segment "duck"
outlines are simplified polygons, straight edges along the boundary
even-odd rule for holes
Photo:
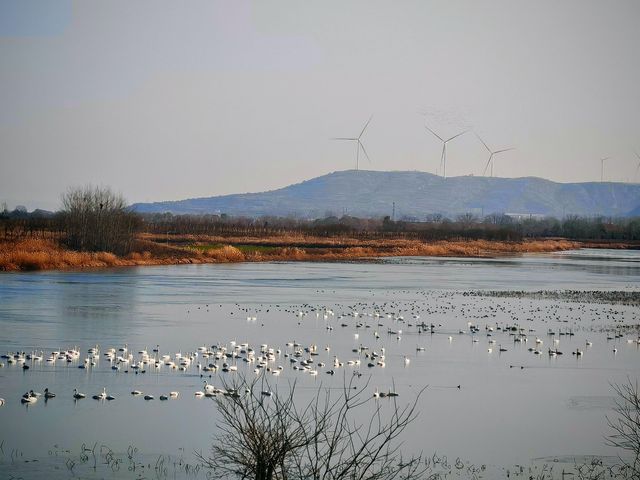
[[[86,397],[87,396],[83,393],[81,393],[76,389],[74,389],[73,399],[82,399]]]
[[[37,401],[37,397],[36,396],[32,396],[27,393],[21,397],[21,403],[25,404],[34,403]]]
[[[31,391],[25,393],[21,398],[21,402],[24,403],[34,403],[37,401],[38,397],[36,393],[32,390],[29,390]]]
[[[376,388],[373,395],[374,398],[384,398],[388,395],[384,392],[380,392],[378,388],[376,386]]]
[[[46,399],[50,399],[56,397],[56,394],[52,392],[50,392],[48,388],[45,388],[44,393],[45,400]]]
[[[107,396],[106,389],[107,388],[103,388],[103,391],[100,393],[92,396],[93,399],[98,400],[105,400]]]

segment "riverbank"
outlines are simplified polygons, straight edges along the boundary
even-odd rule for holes
[[[529,240],[513,242],[477,240],[464,241],[456,240],[425,242],[401,239],[363,240],[355,238],[329,238],[296,236],[256,238],[250,237],[196,237],[192,236],[158,237],[143,235],[137,239],[133,253],[121,256],[106,252],[79,252],[66,249],[54,240],[34,238],[0,242],[0,271],[22,271],[154,265],[281,261],[354,261],[380,257],[402,256],[491,257],[527,253],[539,253],[569,250],[584,247],[628,248],[626,244],[609,244],[603,245],[555,239]]]

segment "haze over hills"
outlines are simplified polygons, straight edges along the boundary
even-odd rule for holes
[[[438,213],[451,217],[464,213],[484,214],[505,213],[562,217],[571,214],[586,216],[636,216],[640,210],[640,184],[599,182],[579,183],[559,183],[535,177],[513,178],[497,178],[468,176],[445,178],[424,172],[410,171],[378,171],[348,170],[335,172],[272,191],[219,196],[172,201],[133,204],[133,209],[142,213],[204,214],[211,213],[256,217],[263,216],[293,216],[301,218],[319,218],[331,215],[340,216],[346,214],[361,217],[377,217],[392,214],[394,201],[396,220],[404,217],[423,219],[430,214]]]

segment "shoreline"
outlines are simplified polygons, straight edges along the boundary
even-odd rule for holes
[[[286,261],[297,262],[311,262],[370,261],[379,258],[404,256],[490,258],[531,253],[548,253],[585,248],[603,248],[630,249],[639,247],[633,243],[582,242],[559,239],[545,239],[514,241],[460,240],[443,240],[428,242],[400,239],[374,239],[299,237],[206,237],[180,236],[164,238],[143,233],[136,241],[135,251],[125,256],[120,256],[106,252],[79,252],[66,249],[54,240],[37,238],[0,242],[0,272],[83,269],[164,265],[233,263]]]

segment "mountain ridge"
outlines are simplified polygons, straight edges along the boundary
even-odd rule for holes
[[[430,214],[450,216],[466,213],[484,214],[499,213],[561,217],[571,214],[586,216],[631,216],[640,210],[640,184],[603,182],[561,183],[536,177],[507,178],[466,176],[445,178],[424,172],[412,171],[396,171],[344,170],[330,173],[277,189],[262,192],[191,198],[182,200],[134,204],[131,208],[142,213],[207,214],[222,213],[237,216],[259,217],[264,216],[293,216],[303,218],[319,218],[327,216],[347,214],[362,217],[376,217],[392,214],[394,201],[397,220],[403,217],[421,219]]]

